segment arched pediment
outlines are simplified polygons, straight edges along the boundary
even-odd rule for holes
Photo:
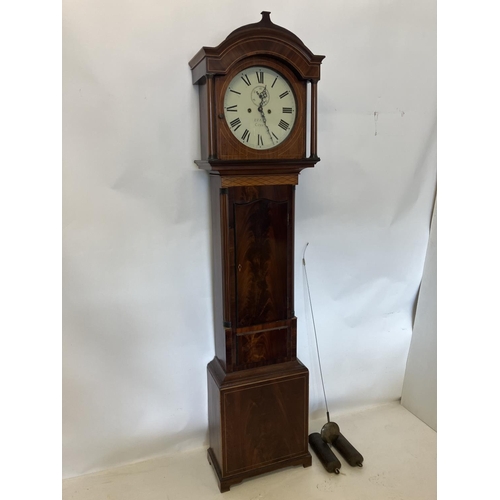
[[[193,83],[200,83],[207,74],[218,75],[227,74],[233,66],[243,59],[255,55],[267,55],[282,60],[294,70],[298,77],[304,80],[318,81],[320,77],[320,65],[325,56],[314,55],[296,35],[284,28],[274,24],[270,19],[270,12],[263,11],[261,22],[246,25],[235,30],[220,44],[216,47],[203,47],[193,58],[189,64],[193,72]]]

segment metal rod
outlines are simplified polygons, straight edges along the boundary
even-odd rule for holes
[[[330,419],[328,406],[325,388],[323,376],[319,349],[313,309],[310,291],[306,266],[305,255],[309,243],[308,241],[304,250],[302,261],[304,267],[304,271],[310,307],[313,325],[315,340],[317,352],[320,374],[326,409],[327,421],[330,422]]]

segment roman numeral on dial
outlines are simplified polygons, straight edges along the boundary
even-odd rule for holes
[[[237,105],[231,105],[233,106],[226,107],[226,111],[235,112],[237,112]]]
[[[242,79],[248,87],[249,85],[250,87],[251,83],[249,77],[245,74],[241,76]]]
[[[240,118],[237,118],[230,122],[230,126],[235,129],[233,130],[235,131],[241,126],[241,122]]]
[[[290,107],[283,107],[282,110],[283,113],[292,113],[292,108]]]
[[[280,120],[279,124],[277,125],[281,128],[286,131],[289,127],[289,123],[283,120]]]
[[[242,140],[247,142],[248,143],[250,136],[251,135],[247,128],[245,130],[241,138],[242,138]]]
[[[279,95],[280,99],[281,99],[288,95],[290,93],[288,90]]]
[[[256,72],[258,83],[263,84],[264,82],[264,73],[261,71],[257,71],[259,72]]]
[[[263,140],[261,135],[259,133],[258,135],[258,146],[263,146]]]

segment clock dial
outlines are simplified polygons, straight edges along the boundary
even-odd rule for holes
[[[296,116],[296,101],[291,87],[287,80],[280,74],[264,66],[252,66],[238,73],[231,81],[225,93],[224,100],[224,117],[231,132],[239,142],[255,150],[265,150],[278,146],[288,137],[293,128]]]

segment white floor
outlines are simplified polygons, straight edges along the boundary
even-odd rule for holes
[[[352,468],[339,457],[343,465],[339,475],[327,473],[313,453],[313,464],[310,468],[293,467],[248,480],[238,485],[232,486],[230,491],[221,495],[211,468],[206,459],[206,449],[201,449],[176,455],[142,462],[63,481],[63,500],[143,500],[240,499],[251,500],[270,499],[291,500],[295,499],[376,500],[431,500],[436,498],[436,433],[398,403],[392,403],[351,414],[335,415],[332,419],[340,425],[341,431],[364,456],[364,468]],[[326,420],[322,419],[310,423],[310,432],[319,431]]]

